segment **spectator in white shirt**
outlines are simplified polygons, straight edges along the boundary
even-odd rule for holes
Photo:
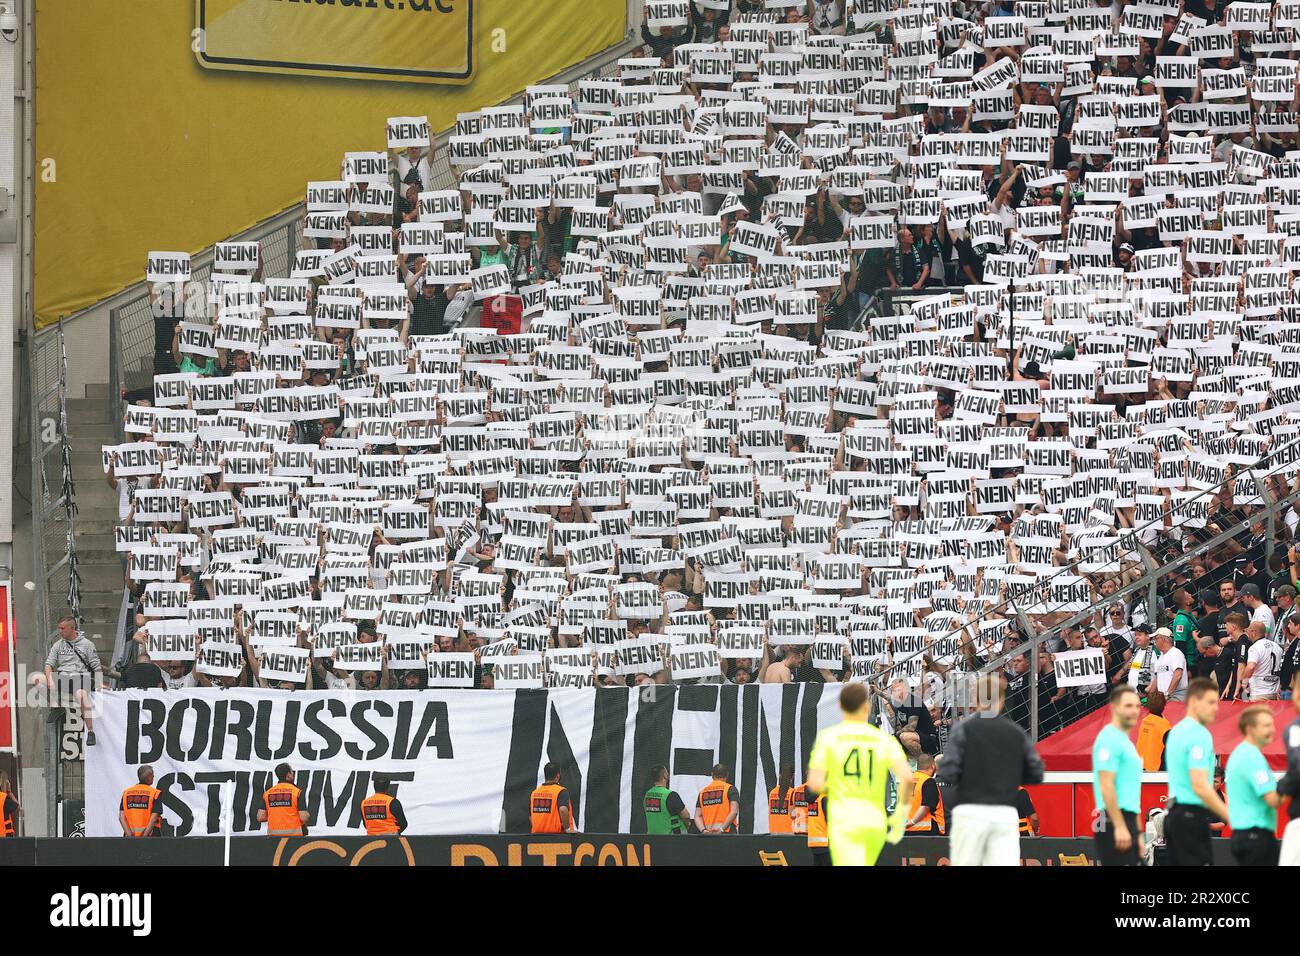
[[[163,678],[169,690],[185,689],[197,686],[192,664],[183,660],[157,661],[163,673]]]
[[[1253,621],[1246,631],[1251,643],[1244,661],[1240,666],[1241,671],[1237,685],[1242,688],[1246,699],[1253,701],[1278,699],[1280,688],[1279,673],[1282,654],[1279,646],[1267,634],[1263,626]]]
[[[1174,644],[1171,632],[1165,628],[1160,628],[1155,635],[1156,648],[1159,653],[1155,666],[1155,686],[1169,701],[1186,701],[1187,665],[1185,655]]]
[[[814,35],[839,34],[845,33],[845,5],[843,0],[808,0],[807,13],[811,31]]]
[[[1110,605],[1108,609],[1105,622],[1099,631],[1105,638],[1114,635],[1120,635],[1132,647],[1134,643],[1134,634],[1133,629],[1127,626],[1125,609],[1122,603],[1117,602]]]
[[[1294,536],[1300,523],[1300,501],[1297,501],[1286,513],[1283,520],[1289,532]],[[1288,551],[1294,551],[1294,546],[1291,547]]]
[[[1272,609],[1262,601],[1259,587],[1253,583],[1247,583],[1242,588],[1240,593],[1244,604],[1249,609],[1252,623],[1261,623],[1267,633],[1272,633],[1274,622],[1274,615]]]
[[[405,182],[408,174],[412,169],[416,170],[420,187],[423,192],[432,189],[431,151],[412,146],[400,152],[390,151],[394,155],[396,168],[399,182]]]
[[[1128,684],[1141,693],[1145,693],[1151,681],[1157,657],[1155,648],[1151,645],[1150,632],[1145,624],[1133,629],[1134,639],[1134,651],[1128,667],[1126,679]]]

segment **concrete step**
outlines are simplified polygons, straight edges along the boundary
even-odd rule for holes
[[[84,529],[87,534],[100,534],[113,530],[112,526],[116,524],[118,519],[118,514],[116,506],[111,508],[99,506],[80,507],[76,519],[76,529],[79,534],[83,529],[83,522],[88,526]],[[109,522],[109,528],[98,527],[101,522]]]
[[[83,515],[79,515],[76,521],[76,533],[79,538],[82,534],[93,535],[112,534],[117,523],[115,511],[112,518],[88,518]]]
[[[104,483],[107,474],[104,468],[102,450],[104,446],[113,446],[117,444],[114,440],[103,441],[81,437],[74,434],[69,436],[70,454],[73,478],[84,475],[96,478],[100,483]]]
[[[70,438],[71,449],[70,458],[74,473],[96,471],[103,475],[102,454],[100,448],[96,445],[89,448]]]
[[[115,628],[120,612],[120,605],[116,607],[89,607],[82,605],[82,621],[94,625],[96,629]]]
[[[105,549],[85,547],[79,537],[77,543],[77,550],[79,565],[110,565],[114,564],[121,565],[120,555],[112,548]],[[93,536],[98,538],[104,536]]]
[[[124,582],[125,572],[120,563],[108,564],[89,564],[79,559],[78,566],[82,589],[89,591],[108,592],[116,587],[119,594]]]
[[[102,641],[111,648],[116,630],[118,615],[118,609],[96,609],[99,616],[89,616],[87,609],[83,608],[81,616],[82,631],[85,635],[98,643]]]
[[[103,423],[70,423],[69,432],[69,439],[75,448],[84,451],[90,450],[92,446],[96,449],[102,444],[116,444],[116,432],[113,424]]]
[[[108,383],[97,383],[95,384],[87,384],[85,387],[85,397],[89,399],[98,399],[103,400],[109,398],[110,394],[110,387]]]
[[[108,487],[106,474],[101,467],[82,464],[72,468],[71,477],[76,487],[78,500],[97,489],[103,489],[116,499],[116,490]]]
[[[82,633],[94,642],[103,663],[108,664],[111,657],[117,631],[117,622],[116,618],[112,621],[88,621],[82,618]]]
[[[88,609],[83,607],[81,619],[84,632],[89,636],[100,634],[107,642],[111,646],[113,636],[116,632],[119,615],[119,608],[94,608]]]
[[[93,423],[100,424],[108,422],[108,403],[102,398],[73,398],[67,400],[68,419],[71,427],[75,427],[74,423]]]
[[[112,608],[115,614],[120,605],[122,594],[122,586],[109,590],[94,590],[86,588],[83,578],[83,589],[80,595],[80,601],[83,612],[93,608]],[[58,598],[60,593],[56,590],[52,597]],[[66,599],[66,593],[62,597]]]
[[[104,475],[79,475],[74,469],[75,499],[80,513],[84,514],[89,510],[107,509],[115,515],[117,511],[120,496],[118,491],[108,485]]]
[[[152,366],[138,370],[125,372],[123,386],[126,390],[131,391],[144,388],[152,388],[153,378]]]
[[[119,491],[107,484],[107,477],[102,471],[92,472],[84,469],[73,469],[72,478],[75,488],[75,495],[78,506],[83,510],[87,508],[107,508],[116,512],[119,500]]]
[[[91,550],[97,550],[114,552],[116,539],[113,534],[101,534],[93,535],[80,533],[78,528],[77,540],[78,552],[84,554]]]

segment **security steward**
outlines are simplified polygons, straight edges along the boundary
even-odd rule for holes
[[[828,823],[828,806],[824,793],[818,793],[815,798],[807,800],[806,809],[807,844],[811,852],[814,866],[833,866],[829,846]]]
[[[934,778],[935,760],[933,756],[923,753],[916,757],[915,781],[906,826],[907,832],[941,835],[945,832],[945,817],[941,794]]]
[[[267,822],[267,836],[275,837],[307,835],[307,825],[310,821],[310,812],[301,808],[301,791],[294,784],[295,773],[288,763],[281,763],[274,770],[278,782],[263,794],[263,807],[257,811],[257,822]]]
[[[0,772],[0,838],[11,838],[16,836],[18,816],[21,808],[17,799],[11,791],[11,785],[7,774]]]
[[[736,787],[729,782],[729,770],[726,765],[719,763],[712,768],[712,780],[698,793],[695,817],[696,826],[702,834],[709,835],[737,832],[736,825],[740,809],[739,795]]]
[[[532,791],[530,802],[531,834],[558,834],[575,832],[572,825],[571,799],[567,789],[560,784],[560,771],[556,764],[549,762],[543,767],[544,783]]]
[[[393,835],[403,833],[408,825],[404,812],[399,800],[390,793],[391,784],[390,777],[378,774],[373,777],[374,793],[361,802],[361,812],[367,835]]]
[[[1018,833],[1023,836],[1033,836],[1037,835],[1038,816],[1031,796],[1025,787],[1021,786],[1017,789],[1015,806],[1018,819]]]
[[[809,796],[806,784],[805,783],[791,789],[789,801],[790,832],[795,835],[806,835],[808,831],[808,814]]]
[[[642,799],[648,834],[682,834],[690,832],[691,820],[689,812],[679,794],[669,788],[669,773],[666,766],[658,765],[651,770],[653,784]]]
[[[159,835],[161,820],[161,813],[158,802],[161,790],[153,787],[154,772],[151,766],[145,765],[138,768],[137,775],[139,783],[123,791],[119,815],[124,838],[145,838]]]
[[[793,767],[784,764],[781,768],[779,783],[769,792],[769,832],[773,834],[792,834],[791,806],[793,773]]]

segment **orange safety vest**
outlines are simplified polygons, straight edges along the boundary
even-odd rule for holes
[[[399,832],[398,823],[391,810],[391,805],[394,799],[392,795],[385,793],[376,793],[362,801],[361,812],[367,835],[376,835],[395,834]]]
[[[791,807],[792,788],[782,793],[779,785],[771,790],[769,796],[769,832],[775,834],[788,834],[792,832]]]
[[[941,795],[939,804],[919,822],[906,828],[908,832],[935,832],[934,825],[938,826],[937,833],[943,833],[945,828],[945,817]],[[918,770],[914,775],[915,779],[909,811],[909,819],[915,816],[922,805],[922,788],[925,781],[931,779],[932,775]]]
[[[282,782],[265,791],[264,797],[267,813],[267,836],[299,836],[303,834],[302,823],[299,812],[300,789],[290,783]]]
[[[806,785],[801,785],[792,789],[790,797],[790,816],[791,834],[806,834],[808,830],[808,803]]]
[[[0,838],[10,837],[14,837],[16,834],[15,822],[12,815],[6,810],[6,806],[9,796],[8,792],[0,791]]]
[[[721,823],[726,820],[730,813],[731,807],[729,792],[733,785],[725,780],[713,780],[698,792],[698,804],[706,827]],[[735,832],[735,825],[733,824],[722,832]]]
[[[1032,835],[1033,831],[1030,816],[1018,817],[1018,833]],[[1028,792],[1023,786],[1018,788],[1019,791]]]
[[[1171,728],[1170,722],[1162,716],[1149,713],[1143,719],[1139,727],[1136,748],[1142,760],[1144,770],[1150,772],[1159,771],[1164,748],[1164,736]]]
[[[565,832],[559,813],[558,796],[564,788],[557,784],[543,784],[532,792],[530,802],[531,832],[535,834],[559,834]]]
[[[128,788],[123,792],[121,806],[131,836],[136,838],[145,837],[150,834],[149,823],[153,814],[152,807],[160,793],[159,789],[143,784],[138,784]]]
[[[825,795],[821,794],[808,805],[807,816],[807,843],[810,848],[828,847],[829,843],[825,807]]]

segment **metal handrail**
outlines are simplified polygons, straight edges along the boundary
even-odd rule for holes
[[[1249,516],[1233,525],[1231,533],[1224,531],[1186,553],[1149,571],[1139,579],[1141,586],[1146,586],[1170,569],[1192,560],[1269,515],[1276,516],[1278,510],[1300,498],[1300,492],[1293,492],[1273,502],[1266,498],[1264,511]],[[1042,601],[1021,607],[1012,595],[1004,600],[987,608],[979,615],[961,627],[945,633],[944,637],[965,635],[970,626],[994,613],[1010,608],[1017,617],[1031,613],[1053,613],[1033,610],[1046,604]],[[1173,508],[1162,512],[1158,518],[1144,525],[1125,530],[1126,534],[1133,535],[1157,525],[1163,529],[1163,519],[1173,514]],[[1073,571],[1084,559],[1079,558],[1039,581],[1040,585]],[[1201,491],[1186,502],[1194,501],[1206,494],[1215,495],[1230,482],[1235,482],[1236,474],[1217,485]],[[1106,599],[1105,604],[1114,601],[1120,593],[1129,594],[1141,589],[1138,585],[1131,583],[1117,590],[1116,594]],[[1090,617],[1099,604],[1093,604],[1070,619],[1076,622]],[[1277,454],[1286,449],[1300,450],[1300,439],[1276,450]],[[1053,634],[1069,625],[1062,624],[1049,627],[1043,634]],[[923,650],[900,659],[907,661],[926,655],[929,651]],[[897,667],[896,663],[890,667],[890,673]],[[1009,652],[1007,659],[1018,655]]]
[[[33,573],[38,660],[44,660],[56,638],[51,604],[52,582],[55,576],[66,573],[68,607],[76,615],[79,591],[75,537],[76,507],[70,483],[70,451],[66,405],[66,356],[63,319],[32,335],[24,368],[24,397],[28,405],[28,426],[31,463],[30,489]],[[65,778],[64,763],[60,756],[59,725],[44,724],[46,799],[47,820],[56,821]],[[44,439],[46,418],[55,421],[55,439],[48,442]],[[60,531],[60,525],[66,526],[58,536],[57,550],[50,537]],[[56,463],[50,461],[56,451],[60,454]],[[51,474],[51,468],[58,468],[57,477]]]
[[[1155,582],[1169,570],[1205,553],[1232,535],[1225,531],[1167,564],[1157,566],[1136,540],[1136,535],[1155,526],[1164,528],[1164,519],[1207,495],[1212,497],[1235,481],[1241,472],[1235,470],[1219,484],[1198,492],[1178,505],[1162,511],[1156,518],[1145,524],[1122,530],[1118,536],[1133,539],[1140,556],[1148,565],[1147,574],[1115,593],[1127,595],[1146,587],[1154,588]],[[853,327],[855,331],[865,331],[873,315],[896,315],[895,296],[923,298],[964,294],[965,287],[927,286],[921,290],[882,288],[873,291],[872,299],[860,313]],[[1029,639],[1032,631],[1026,619],[1027,613],[1046,604],[1043,600],[1021,608],[1012,594],[1007,599],[989,606],[973,619],[941,635],[936,639],[959,638],[959,651],[970,642],[970,627],[996,614],[1003,615],[1010,608]],[[1233,526],[1233,535],[1259,520],[1266,520],[1271,531],[1278,512],[1300,496],[1293,492],[1277,502],[1271,501],[1265,484],[1256,474],[1256,484],[1265,503],[1264,510]],[[878,693],[898,678],[901,666],[928,655],[931,651],[924,649],[894,660],[885,671],[869,681],[871,688]],[[1053,625],[1040,635],[1043,640],[1093,615],[1097,606],[1093,604],[1087,609],[1072,616],[1066,624]],[[1300,458],[1300,439],[1266,453],[1257,468],[1290,448],[1290,462]],[[1074,572],[1084,560],[1081,556],[1037,582],[1036,589],[1058,577]],[[1004,662],[1026,652],[1023,644],[999,656],[998,661]],[[1114,601],[1117,595],[1112,595],[1106,602]],[[1273,537],[1269,534],[1269,552]],[[993,667],[990,661],[983,670]],[[1049,610],[1036,613],[1053,613]]]
[[[1133,538],[1143,531],[1155,527],[1164,528],[1164,519],[1207,495],[1213,497],[1236,480],[1240,472],[1235,471],[1218,484],[1201,490],[1178,505],[1165,509],[1152,521],[1123,530],[1119,536]],[[1046,601],[1039,601],[1026,607],[1018,606],[1013,595],[986,608],[972,620],[941,635],[939,639],[951,637],[969,638],[968,629],[975,624],[1009,608],[1018,616],[1030,613],[1033,609],[1044,605]],[[1244,520],[1247,526],[1263,518],[1273,521],[1282,506],[1293,502],[1298,497],[1297,493],[1290,494],[1276,502],[1270,502],[1265,483],[1256,474],[1256,483],[1266,504],[1263,511]],[[923,649],[896,660],[876,681],[891,683],[898,678],[898,671],[901,665],[929,654],[929,649]],[[1254,473],[1256,469],[1287,450],[1294,453],[1283,465],[1300,458],[1300,438],[1267,453],[1255,468],[1246,469],[1246,473]],[[1085,559],[1080,557],[1037,582],[1035,587],[1039,588],[1057,578],[1074,572]],[[1153,575],[1158,576],[1171,566],[1173,562],[1148,571],[1140,580],[1150,585]],[[1188,560],[1210,549],[1210,545],[1204,543],[1181,557]],[[1092,605],[1087,611],[1079,613],[1078,621],[1090,617],[1096,605]],[[1056,633],[1058,627],[1054,626],[1044,633]],[[1222,534],[1211,540],[1221,543]],[[1130,593],[1131,585],[1125,588],[1125,593]],[[1238,534],[1242,529],[1234,525]],[[1053,613],[1049,610],[1035,613]]]
[[[1099,608],[1137,593],[1167,575],[1176,571],[1250,528],[1264,516],[1262,512],[1250,515],[1229,526],[1193,548],[1148,571],[1138,579],[1120,587],[1111,595],[1081,611],[1074,612],[1064,621],[1051,625],[1032,636],[1024,643],[1004,652],[984,665],[984,670],[991,670],[997,665],[1005,663],[1025,652],[1025,645],[1072,628],[1093,616]],[[1267,503],[1264,507],[1275,512],[1300,501],[1300,491],[1292,491],[1288,495]],[[1028,613],[1028,609],[1021,608],[1011,599],[1013,610],[1017,613]]]
[[[1015,658],[1027,654],[1031,654],[1030,683],[1030,732],[1032,740],[1038,740],[1037,686],[1040,646],[1055,636],[1074,627],[1093,616],[1102,604],[1109,604],[1151,587],[1168,574],[1176,572],[1197,558],[1247,530],[1264,517],[1264,513],[1257,513],[1244,518],[1186,552],[1165,563],[1151,569],[1139,579],[1119,588],[1110,596],[1037,633],[1031,633],[1026,625],[1027,637],[1026,641],[1002,652],[991,660],[984,663],[977,673],[984,675],[995,673]],[[1300,500],[1300,491],[1292,491],[1286,496],[1266,503],[1265,510],[1272,515]],[[1024,610],[1013,605],[1015,612],[1023,621]]]

